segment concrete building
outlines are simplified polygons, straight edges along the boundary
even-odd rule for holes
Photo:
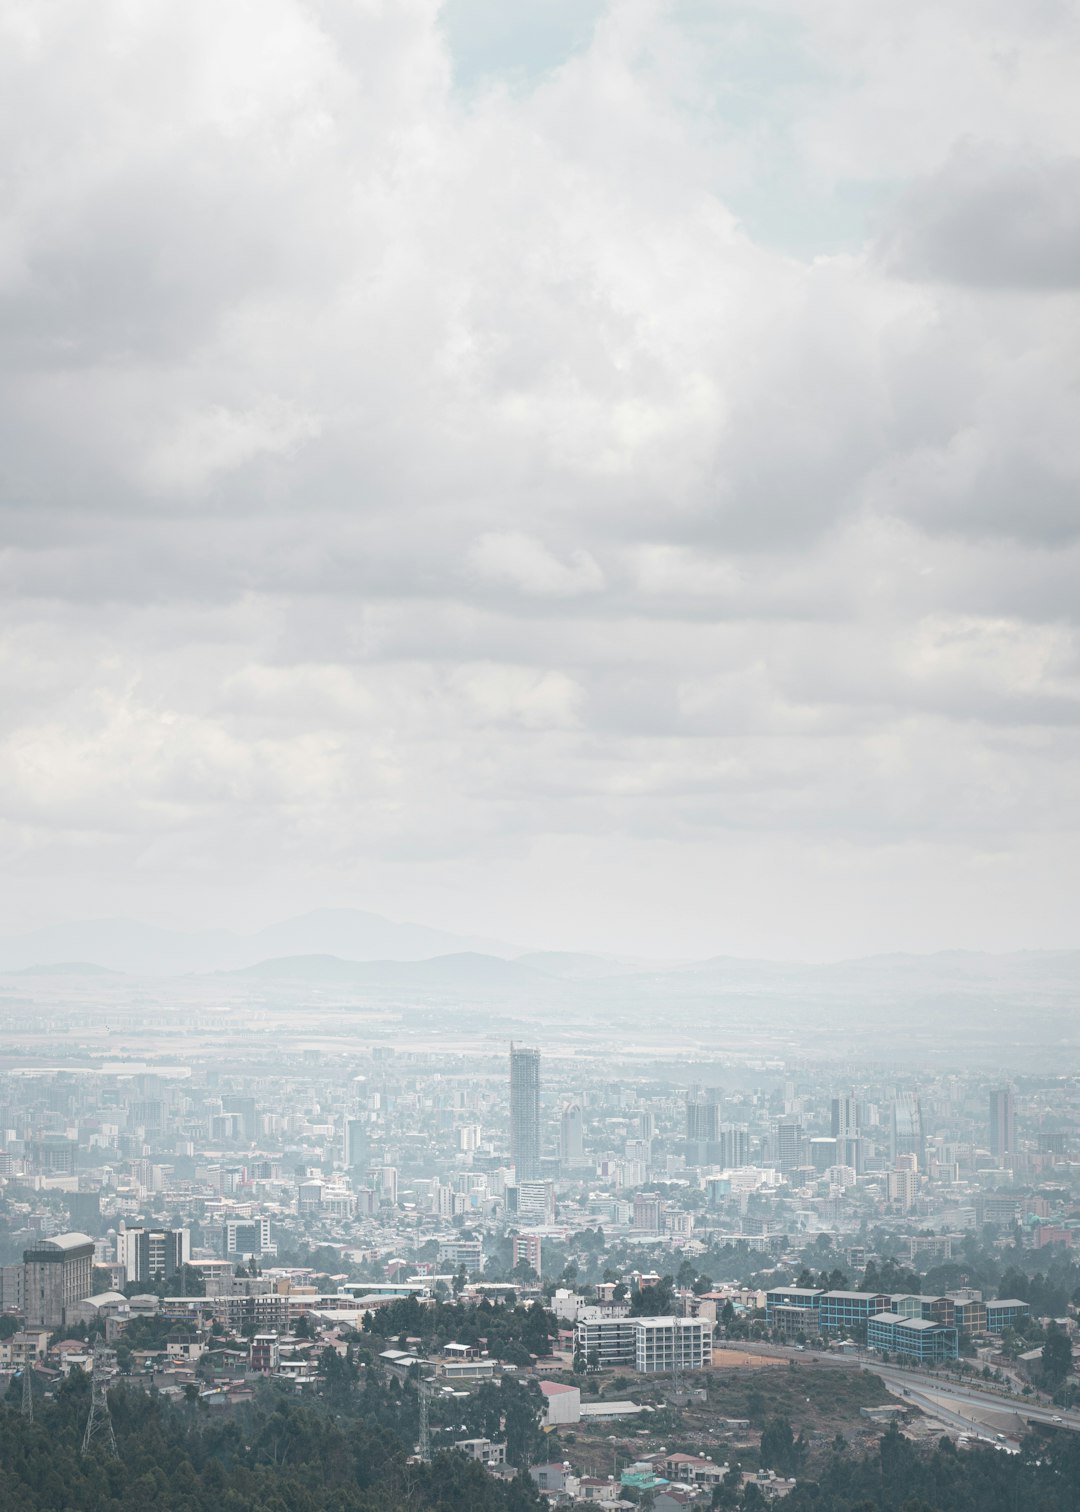
[[[992,1300],[985,1302],[986,1324],[986,1332],[999,1334],[1010,1328],[1014,1328],[1018,1322],[1029,1317],[1031,1313],[1030,1303],[1013,1298]]]
[[[508,1213],[528,1223],[542,1226],[554,1223],[556,1210],[554,1181],[536,1179],[528,1181],[520,1181],[506,1189],[506,1205]]]
[[[869,1347],[886,1353],[911,1357],[920,1363],[958,1357],[958,1337],[957,1330],[921,1317],[904,1317],[893,1311],[887,1311],[870,1318],[867,1327],[867,1342]]]
[[[541,1274],[542,1252],[542,1243],[540,1234],[526,1234],[512,1236],[512,1264],[515,1269],[522,1261],[533,1270],[538,1278]]]
[[[481,1240],[453,1239],[440,1241],[437,1253],[437,1263],[440,1269],[450,1269],[456,1271],[462,1266],[469,1275],[480,1273],[483,1267],[483,1249]]]
[[[540,1380],[539,1389],[544,1400],[544,1414],[543,1427],[577,1424],[580,1420],[581,1394],[579,1388],[547,1380]]]
[[[560,1158],[565,1165],[574,1166],[584,1162],[583,1111],[580,1102],[572,1100],[563,1107],[560,1117]]]
[[[818,1174],[823,1174],[838,1163],[838,1143],[835,1137],[821,1136],[811,1138],[808,1142],[809,1162]]]
[[[641,1374],[667,1373],[675,1369],[693,1371],[705,1368],[711,1364],[713,1324],[705,1318],[662,1317],[635,1318],[635,1351],[634,1368]]]
[[[905,1157],[897,1157],[896,1168],[887,1173],[887,1191],[889,1201],[906,1213],[912,1207],[918,1195],[919,1187],[919,1176],[917,1171],[910,1166],[902,1163],[906,1160],[914,1160],[913,1156]]]
[[[68,1308],[90,1296],[93,1289],[94,1241],[86,1234],[71,1232],[41,1240],[24,1252],[23,1306],[27,1326],[38,1326],[52,1329],[64,1326]]]
[[[845,1140],[858,1135],[858,1105],[853,1095],[842,1095],[831,1099],[831,1134],[834,1139]]]
[[[774,1326],[777,1309],[795,1308],[813,1310],[814,1318],[809,1321],[809,1326],[815,1326],[820,1300],[824,1293],[821,1289],[791,1286],[769,1290],[765,1295],[766,1319],[768,1326]]]
[[[250,1370],[254,1373],[271,1375],[277,1372],[280,1358],[279,1336],[274,1333],[255,1334],[251,1341],[249,1365]]]
[[[898,1156],[913,1154],[921,1160],[923,1155],[924,1139],[922,1114],[919,1098],[912,1094],[905,1094],[896,1098],[891,1105],[890,1116],[890,1157],[894,1164]]]
[[[152,1282],[163,1281],[176,1274],[190,1259],[190,1232],[186,1229],[121,1228],[117,1236],[117,1262],[125,1267],[127,1282]]]
[[[511,1159],[518,1183],[534,1181],[540,1177],[539,1049],[516,1047],[511,1043],[510,1056],[510,1141]]]
[[[347,1118],[345,1122],[344,1137],[344,1162],[347,1169],[355,1171],[362,1171],[366,1169],[370,1158],[370,1152],[367,1123],[359,1118]]]
[[[989,1097],[989,1151],[1003,1164],[1007,1164],[1016,1152],[1015,1099],[1010,1087],[991,1090]]]
[[[655,1233],[663,1232],[663,1220],[664,1200],[656,1194],[639,1192],[634,1194],[633,1221],[633,1228]]]
[[[782,1174],[788,1176],[803,1164],[803,1145],[804,1139],[802,1126],[797,1120],[780,1120],[776,1129],[776,1162]]]
[[[891,1309],[891,1298],[885,1294],[873,1294],[839,1290],[822,1293],[818,1302],[818,1327],[824,1332],[849,1333],[854,1329],[865,1327],[871,1317]]]
[[[684,1370],[701,1370],[711,1363],[713,1324],[707,1318],[645,1317],[614,1317],[593,1308],[582,1308],[575,1323],[575,1352],[583,1355],[589,1368],[607,1369],[628,1368],[647,1374]]]
[[[686,1114],[686,1135],[688,1142],[714,1144],[719,1140],[721,1116],[721,1106],[718,1095],[715,1091],[690,1098],[687,1103]]]
[[[223,1227],[223,1240],[225,1256],[240,1260],[272,1252],[271,1225],[268,1216],[243,1219],[227,1219]]]

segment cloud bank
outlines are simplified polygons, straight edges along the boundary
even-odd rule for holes
[[[1080,38],[1074,5],[762,3],[741,9],[648,0],[543,8],[519,30],[477,0],[249,0],[179,9],[69,0],[52,7],[0,6],[0,118],[5,176],[0,242],[0,850],[12,928],[114,909],[197,926],[343,902],[542,944],[679,952],[839,954],[874,948],[1072,944],[1078,791],[1077,165],[1071,102]]]

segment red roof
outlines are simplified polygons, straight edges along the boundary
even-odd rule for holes
[[[577,1391],[579,1388],[547,1380],[543,1380],[539,1382],[540,1392],[546,1396],[552,1396]]]

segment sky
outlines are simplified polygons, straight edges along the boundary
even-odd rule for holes
[[[71,918],[123,914],[161,924],[249,928],[317,906],[350,906],[540,947],[676,956],[718,954],[820,959],[878,951],[1074,947],[1080,874],[1080,426],[1077,421],[1080,254],[1080,8],[1069,0],[611,0],[187,0],[183,6],[114,0],[0,0],[0,883],[5,933]]]

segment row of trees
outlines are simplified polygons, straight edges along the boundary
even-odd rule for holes
[[[451,1341],[477,1347],[483,1342],[490,1356],[508,1363],[527,1366],[532,1358],[551,1355],[551,1338],[557,1338],[558,1326],[555,1316],[539,1305],[512,1306],[484,1299],[478,1304],[436,1299],[431,1306],[422,1306],[415,1296],[409,1295],[363,1315],[363,1334],[382,1342],[418,1338],[425,1349],[439,1349]]]
[[[89,1382],[75,1371],[52,1401],[39,1403],[32,1423],[13,1411],[0,1415],[0,1507],[18,1512],[188,1512],[422,1512],[469,1508],[479,1512],[536,1512],[540,1501],[526,1477],[502,1483],[459,1454],[441,1453],[430,1467],[418,1464],[411,1455],[416,1429],[416,1391],[380,1381],[372,1372],[364,1382],[355,1376],[338,1402],[300,1403],[267,1385],[254,1403],[226,1414],[201,1410],[193,1400],[173,1407],[154,1394],[118,1387],[109,1393],[119,1452],[118,1459],[80,1454],[80,1440],[89,1405]],[[497,1437],[500,1428],[525,1465],[536,1446],[536,1415],[524,1387],[513,1387],[505,1399],[493,1385],[454,1409],[475,1432]]]
[[[784,1512],[1017,1512],[1017,1508],[1036,1508],[1040,1512],[1075,1512],[1080,1476],[1080,1436],[1069,1434],[1025,1441],[1020,1455],[1010,1456],[980,1445],[962,1453],[945,1437],[929,1451],[903,1436],[894,1425],[882,1436],[876,1449],[864,1455],[852,1454],[838,1437],[821,1467],[805,1475],[805,1454],[783,1419],[775,1419],[763,1431],[761,1461],[781,1473],[798,1475],[798,1483],[784,1499]],[[729,1475],[714,1494],[714,1506],[728,1512],[763,1512],[765,1501],[756,1485],[741,1486],[737,1477]]]

